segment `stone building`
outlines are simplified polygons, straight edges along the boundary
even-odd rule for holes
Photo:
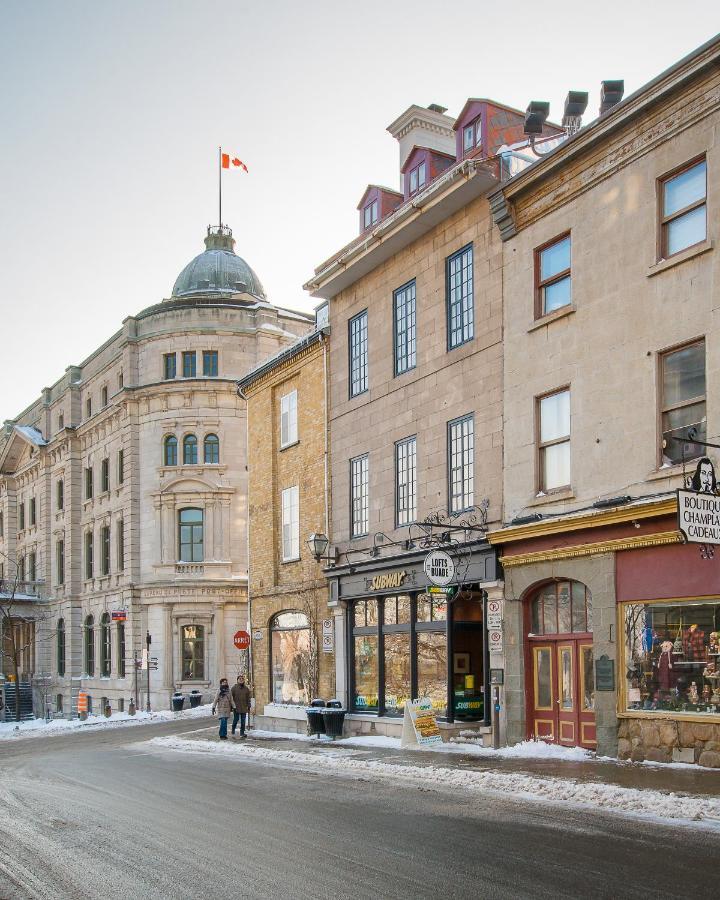
[[[238,389],[247,402],[248,432],[250,587],[249,600],[252,637],[252,679],[260,727],[305,730],[305,705],[315,697],[332,698],[335,692],[334,634],[322,625],[331,617],[327,604],[328,593],[321,562],[315,559],[307,543],[311,535],[328,532],[329,472],[326,378],[329,333],[318,328],[241,378]]]
[[[233,631],[247,625],[247,495],[245,402],[237,395],[236,380],[309,329],[309,317],[271,305],[255,273],[235,252],[230,228],[208,228],[205,250],[182,270],[168,299],[124,320],[122,328],[78,366],[73,366],[34,403],[4,426],[0,455],[0,550],[6,589],[11,578],[27,582],[26,591],[43,599],[25,602],[43,622],[36,636],[33,670],[22,673],[48,684],[54,710],[74,714],[79,689],[86,691],[96,713],[108,700],[114,709],[123,708],[135,691],[145,703],[145,672],[136,690],[134,657],[140,655],[149,631],[158,669],[151,671],[150,700],[153,706],[167,706],[172,690],[210,692],[234,658]]]
[[[470,99],[456,120],[441,107],[412,106],[387,128],[399,142],[400,191],[370,184],[360,203],[360,236],[319,266],[305,288],[327,302],[327,319],[331,327],[329,399],[332,487],[330,534],[337,559],[326,569],[336,616],[337,694],[348,704],[350,728],[398,734],[407,698],[429,695],[447,733],[468,723],[489,731],[489,656],[484,627],[484,603],[502,592],[495,553],[486,540],[487,525],[500,522],[502,511],[502,246],[485,195],[500,184],[500,148],[523,140],[523,114],[490,101]],[[456,558],[455,594],[430,594],[423,564],[430,549],[450,549]],[[562,132],[548,123],[547,138]]]
[[[676,494],[705,455],[716,463],[720,416],[717,292],[720,270],[715,248],[720,222],[716,198],[720,163],[720,40],[715,38],[598,118],[506,184],[490,198],[503,242],[504,300],[504,498],[506,527],[490,534],[490,542],[501,550],[505,579],[506,701],[510,742],[532,737],[595,748],[603,755],[720,765],[720,673],[720,553],[684,540],[678,528]]]

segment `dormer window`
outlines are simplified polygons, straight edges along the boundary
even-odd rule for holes
[[[411,170],[409,174],[409,193],[414,194],[424,186],[427,180],[426,169],[426,163],[423,161],[416,167]]]
[[[465,126],[463,130],[463,147],[464,153],[468,153],[481,145],[481,120],[479,116],[472,122]]]
[[[377,223],[378,219],[378,201],[376,199],[364,207],[363,222],[364,220],[364,228],[368,228]]]

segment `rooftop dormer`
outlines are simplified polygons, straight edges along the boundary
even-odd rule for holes
[[[509,146],[526,140],[524,129],[525,114],[518,110],[487,99],[469,98],[453,125],[455,136],[455,151],[457,160],[479,157],[484,158],[495,156],[502,145]],[[552,136],[563,133],[563,128],[545,122],[542,135]]]
[[[454,154],[440,152],[427,147],[414,147],[408,156],[401,170],[404,183],[404,200],[408,199],[423,189],[426,185],[444,172],[456,162]]]
[[[375,226],[378,222],[393,212],[402,203],[404,199],[402,194],[389,188],[379,185],[369,184],[366,189],[357,207],[359,211],[359,230],[361,234]]]

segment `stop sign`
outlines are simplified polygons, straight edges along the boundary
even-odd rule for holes
[[[237,649],[242,650],[247,649],[250,645],[251,640],[248,631],[240,630],[234,634],[234,644]]]

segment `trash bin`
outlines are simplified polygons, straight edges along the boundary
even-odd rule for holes
[[[175,692],[172,696],[172,708],[174,712],[178,712],[182,711],[184,706],[185,698],[183,694],[179,692]]]
[[[311,701],[310,706],[306,708],[306,713],[308,724],[308,731],[312,734],[318,735],[325,733],[325,727],[322,712],[325,705],[325,701],[321,699],[315,699]]]
[[[322,716],[326,735],[332,738],[341,737],[343,736],[344,719],[346,714],[346,710],[342,708],[342,702],[336,699],[328,700],[327,706],[322,711]]]
[[[192,690],[189,695],[190,705],[191,708],[195,708],[201,705],[202,699],[202,694],[196,690]]]

